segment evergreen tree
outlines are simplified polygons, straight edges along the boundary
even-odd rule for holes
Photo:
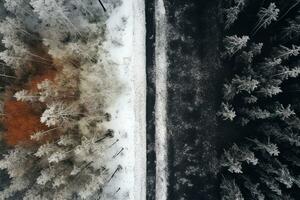
[[[283,120],[287,119],[296,114],[291,108],[291,105],[289,105],[286,107],[285,107],[281,104],[278,105],[280,106],[277,106],[275,113],[276,116],[281,118]]]
[[[59,102],[55,102],[47,106],[47,108],[44,112],[41,117],[41,122],[46,124],[48,127],[55,126],[59,126],[64,125],[62,126],[70,125],[73,120],[79,115],[78,110],[78,106],[75,104],[71,105],[67,105],[64,103]]]
[[[254,27],[253,31],[252,31],[254,35],[262,28],[266,28],[268,26],[273,22],[271,21],[275,21],[279,18],[278,17],[280,11],[277,7],[275,3],[269,3],[271,4],[267,7],[269,8],[262,8],[258,13],[259,20],[255,27]]]
[[[242,163],[245,162],[248,164],[257,165],[258,161],[253,152],[247,146],[241,148],[235,144],[228,150],[229,151],[224,150],[224,153],[221,159],[221,166],[228,168],[228,171],[232,173],[243,173],[242,170]]]
[[[246,1],[244,0],[234,0],[234,5],[224,10],[225,18],[225,29],[229,29],[234,23],[238,18],[239,13],[243,10],[246,4]]]
[[[278,95],[276,94],[282,93],[282,89],[278,86],[268,85],[268,86],[261,88],[258,92],[262,94],[263,96],[268,97],[272,97]]]
[[[256,96],[252,95],[251,96],[245,97],[244,98],[244,102],[247,104],[253,104],[257,102],[258,98]]]
[[[30,92],[26,90],[22,90],[17,92],[16,92],[14,96],[18,101],[28,101],[32,102],[36,100],[39,97],[34,95],[33,95],[29,93]]]
[[[235,181],[236,180],[228,180],[224,178],[222,182],[220,187],[222,191],[222,200],[244,200],[243,196],[240,190]]]
[[[274,179],[270,177],[262,176],[261,178],[260,176],[261,183],[265,184],[269,189],[277,195],[280,196],[282,195],[282,191],[279,185]]]
[[[236,89],[236,87],[231,83],[227,84],[224,84],[223,93],[224,97],[223,95],[224,100],[229,101],[231,101],[235,96],[237,92]]]
[[[255,200],[264,200],[265,198],[265,196],[260,189],[259,190],[260,185],[259,183],[253,184],[249,178],[244,176],[243,178],[245,179],[245,183],[244,184],[245,188],[247,188],[250,193],[252,198]]]
[[[260,54],[261,54],[262,46],[263,48],[263,43],[251,43],[250,48],[249,46],[249,50],[245,51],[242,52],[240,56],[241,61],[246,65],[251,65],[253,63],[254,57]]]
[[[232,83],[235,87],[236,85],[236,92],[237,94],[243,92],[243,91],[249,93],[249,94],[255,90],[258,87],[259,83],[257,80],[253,79],[250,77],[244,77],[246,76],[241,77],[237,75],[232,79]]]
[[[251,141],[256,144],[256,145],[255,149],[260,150],[266,152],[271,156],[278,156],[280,152],[279,152],[277,144],[275,144],[270,142],[270,139],[268,139],[267,143],[260,142],[258,139],[248,139]]]
[[[226,36],[226,38],[224,40],[225,51],[225,55],[231,57],[235,54],[240,50],[245,47],[246,47],[247,43],[249,39],[249,37],[247,36],[238,37],[237,35],[232,35],[234,36]]]
[[[221,106],[221,110],[216,114],[219,116],[224,120],[228,120],[232,121],[236,116],[236,114],[232,107],[228,104],[226,103],[222,103]]]
[[[299,39],[300,35],[300,16],[298,16],[293,20],[288,20],[288,26],[283,29],[283,33],[282,34],[284,39],[292,40],[297,39]]]
[[[267,119],[271,117],[271,113],[270,112],[266,110],[262,110],[262,109],[258,107],[255,107],[251,109],[245,108],[240,111],[245,114],[252,120]]]
[[[267,34],[257,38],[256,33],[262,29],[266,29],[274,22],[282,19],[288,14],[297,15],[289,12],[298,5],[300,1],[296,0],[279,18],[279,9],[275,3],[270,3],[268,7],[260,9],[258,13],[259,20],[256,24],[252,32],[252,38],[247,40],[244,46],[239,46],[239,48],[227,48],[235,46],[227,42],[228,36],[224,39],[225,48],[228,52],[227,57],[223,57],[224,61],[232,66],[233,78],[228,82],[224,84],[223,97],[223,102],[226,102],[227,107],[234,108],[234,117],[232,121],[237,124],[237,129],[241,128],[240,125],[244,126],[254,132],[250,137],[254,145],[248,146],[243,139],[229,149],[225,150],[221,158],[221,164],[224,168],[224,174],[232,178],[241,176],[245,179],[243,190],[247,198],[263,200],[265,199],[284,200],[290,200],[294,198],[294,193],[287,195],[291,188],[297,192],[300,181],[297,172],[297,168],[300,164],[299,158],[300,154],[300,138],[299,134],[300,126],[300,121],[297,115],[299,110],[297,97],[289,91],[285,91],[286,88],[290,88],[290,84],[297,81],[300,74],[300,70],[297,64],[297,59],[300,54],[297,38],[299,37],[299,16],[294,17],[294,20],[287,21],[287,27],[283,28],[282,37],[277,37],[278,35],[272,31],[265,33],[273,36],[270,40],[266,40]],[[255,165],[252,163],[251,167],[243,168],[247,162],[243,156],[245,151],[242,146],[245,144],[249,151],[256,154],[259,159]],[[233,23],[227,22],[230,26],[237,20],[238,10],[232,6],[232,13],[227,13],[228,16],[232,15]],[[255,43],[251,41],[261,41],[261,39],[265,39],[266,48],[262,51],[262,43]],[[258,177],[261,182],[255,183],[251,183],[250,176]],[[231,33],[232,34],[247,35],[248,33],[242,30]],[[280,47],[269,54],[268,49],[272,49],[273,44]],[[284,94],[288,94],[288,99],[282,100]],[[220,113],[225,110],[222,102]],[[284,24],[276,23],[276,26]],[[280,6],[284,5],[281,1]],[[268,140],[264,140],[267,136]],[[230,58],[234,56],[235,59]]]
[[[273,75],[274,76],[279,76],[282,78],[280,79],[286,80],[284,79],[294,78],[298,77],[300,74],[300,67],[296,67],[292,69],[290,69],[287,67],[283,67],[280,73]]]
[[[279,58],[285,60],[286,60],[293,56],[298,56],[300,53],[300,46],[294,45],[293,44],[291,48],[286,47],[282,45],[281,45],[279,49],[277,54],[279,55],[275,58],[277,59]]]

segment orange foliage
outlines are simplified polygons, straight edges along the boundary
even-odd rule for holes
[[[57,71],[53,69],[48,69],[46,70],[42,73],[37,74],[33,77],[31,79],[29,83],[28,83],[26,88],[27,88],[32,91],[35,92],[37,91],[37,85],[43,81],[47,79],[51,81],[54,81]]]
[[[31,143],[30,136],[33,132],[44,130],[48,130],[46,126],[40,123],[40,114],[35,111],[30,104],[24,102],[20,102],[13,100],[9,100],[5,102],[4,107],[5,118],[4,119],[4,125],[7,130],[5,134],[5,140],[8,145],[15,145],[21,142],[24,143]]]
[[[34,132],[48,130],[46,126],[40,122],[40,117],[45,107],[42,103],[37,103],[33,104],[26,102],[19,102],[10,98],[13,94],[15,92],[19,90],[24,89],[34,92],[38,91],[37,90],[37,84],[47,79],[54,82],[57,72],[61,67],[47,52],[47,51],[44,47],[37,45],[31,49],[35,55],[39,55],[36,57],[32,57],[32,60],[27,62],[26,69],[16,75],[19,77],[26,76],[26,74],[30,74],[27,80],[24,85],[20,86],[21,85],[12,85],[6,92],[9,96],[4,103],[4,112],[5,116],[3,120],[3,123],[6,130],[4,138],[8,145],[16,145],[20,143],[25,144],[34,144],[30,137]],[[40,142],[44,142],[51,138],[47,137]],[[56,131],[50,135],[56,135],[57,133]]]

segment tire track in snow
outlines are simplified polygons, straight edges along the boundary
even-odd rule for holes
[[[156,78],[155,82],[156,88],[155,118],[155,140],[156,162],[156,200],[167,200],[168,170],[168,157],[167,153],[168,149],[167,140],[166,118],[167,94],[167,56],[166,52],[167,44],[167,26],[166,13],[164,4],[164,0],[156,0],[155,3],[156,40],[155,47],[155,72]]]

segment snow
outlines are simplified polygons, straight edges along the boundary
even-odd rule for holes
[[[167,45],[167,24],[166,13],[163,0],[156,0],[155,10],[156,32],[155,60],[156,82],[156,92],[155,115],[155,135],[156,167],[156,200],[167,200],[168,172],[168,164],[167,153],[168,149],[167,142],[168,141],[166,125],[166,120],[167,112],[166,114],[167,100],[167,65],[168,67],[166,51]]]
[[[114,102],[105,110],[112,115],[112,120],[103,124],[106,128],[114,130],[115,134],[113,138],[106,142],[112,143],[118,140],[112,148],[107,149],[105,164],[109,170],[109,174],[113,174],[120,164],[122,169],[118,171],[112,179],[106,184],[102,195],[102,199],[142,200],[146,199],[146,104],[146,89],[145,46],[145,12],[143,0],[121,0],[121,4],[114,8],[110,7],[111,1],[107,0],[103,2],[108,11],[107,28],[107,40],[102,47],[107,51],[108,57],[103,58],[114,62],[119,80],[122,84],[122,91]],[[117,156],[116,156],[121,150],[121,153]]]

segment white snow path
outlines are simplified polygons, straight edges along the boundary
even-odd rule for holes
[[[133,68],[135,72],[134,82],[135,88],[135,106],[134,104],[135,112],[135,175],[134,200],[146,200],[146,169],[147,165],[146,156],[146,34],[145,11],[145,4],[144,0],[133,0],[133,10],[136,12],[133,12],[133,21],[134,25],[133,36],[134,43],[133,44]]]
[[[155,0],[155,10],[156,32],[155,60],[156,83],[156,92],[155,115],[155,135],[156,167],[156,200],[167,200],[168,174],[168,161],[167,157],[168,149],[167,143],[168,139],[167,133],[166,122],[167,94],[167,65],[168,67],[166,51],[167,47],[167,24],[166,13],[164,4],[164,0]]]
[[[120,164],[123,170],[118,171],[109,183],[105,187],[102,195],[102,199],[109,200],[146,200],[146,79],[145,26],[145,11],[144,0],[121,0],[122,4],[116,8],[109,10],[108,8],[109,17],[107,21],[107,33],[108,39],[104,45],[104,50],[108,52],[109,58],[107,58],[115,63],[118,75],[124,89],[116,101],[106,111],[112,114],[112,120],[104,125],[106,127],[115,130],[115,135],[111,142],[118,140],[113,147],[108,150],[106,164],[111,175]],[[122,153],[112,160],[112,156],[120,151],[122,149]],[[103,0],[106,5],[110,4],[110,0]]]

